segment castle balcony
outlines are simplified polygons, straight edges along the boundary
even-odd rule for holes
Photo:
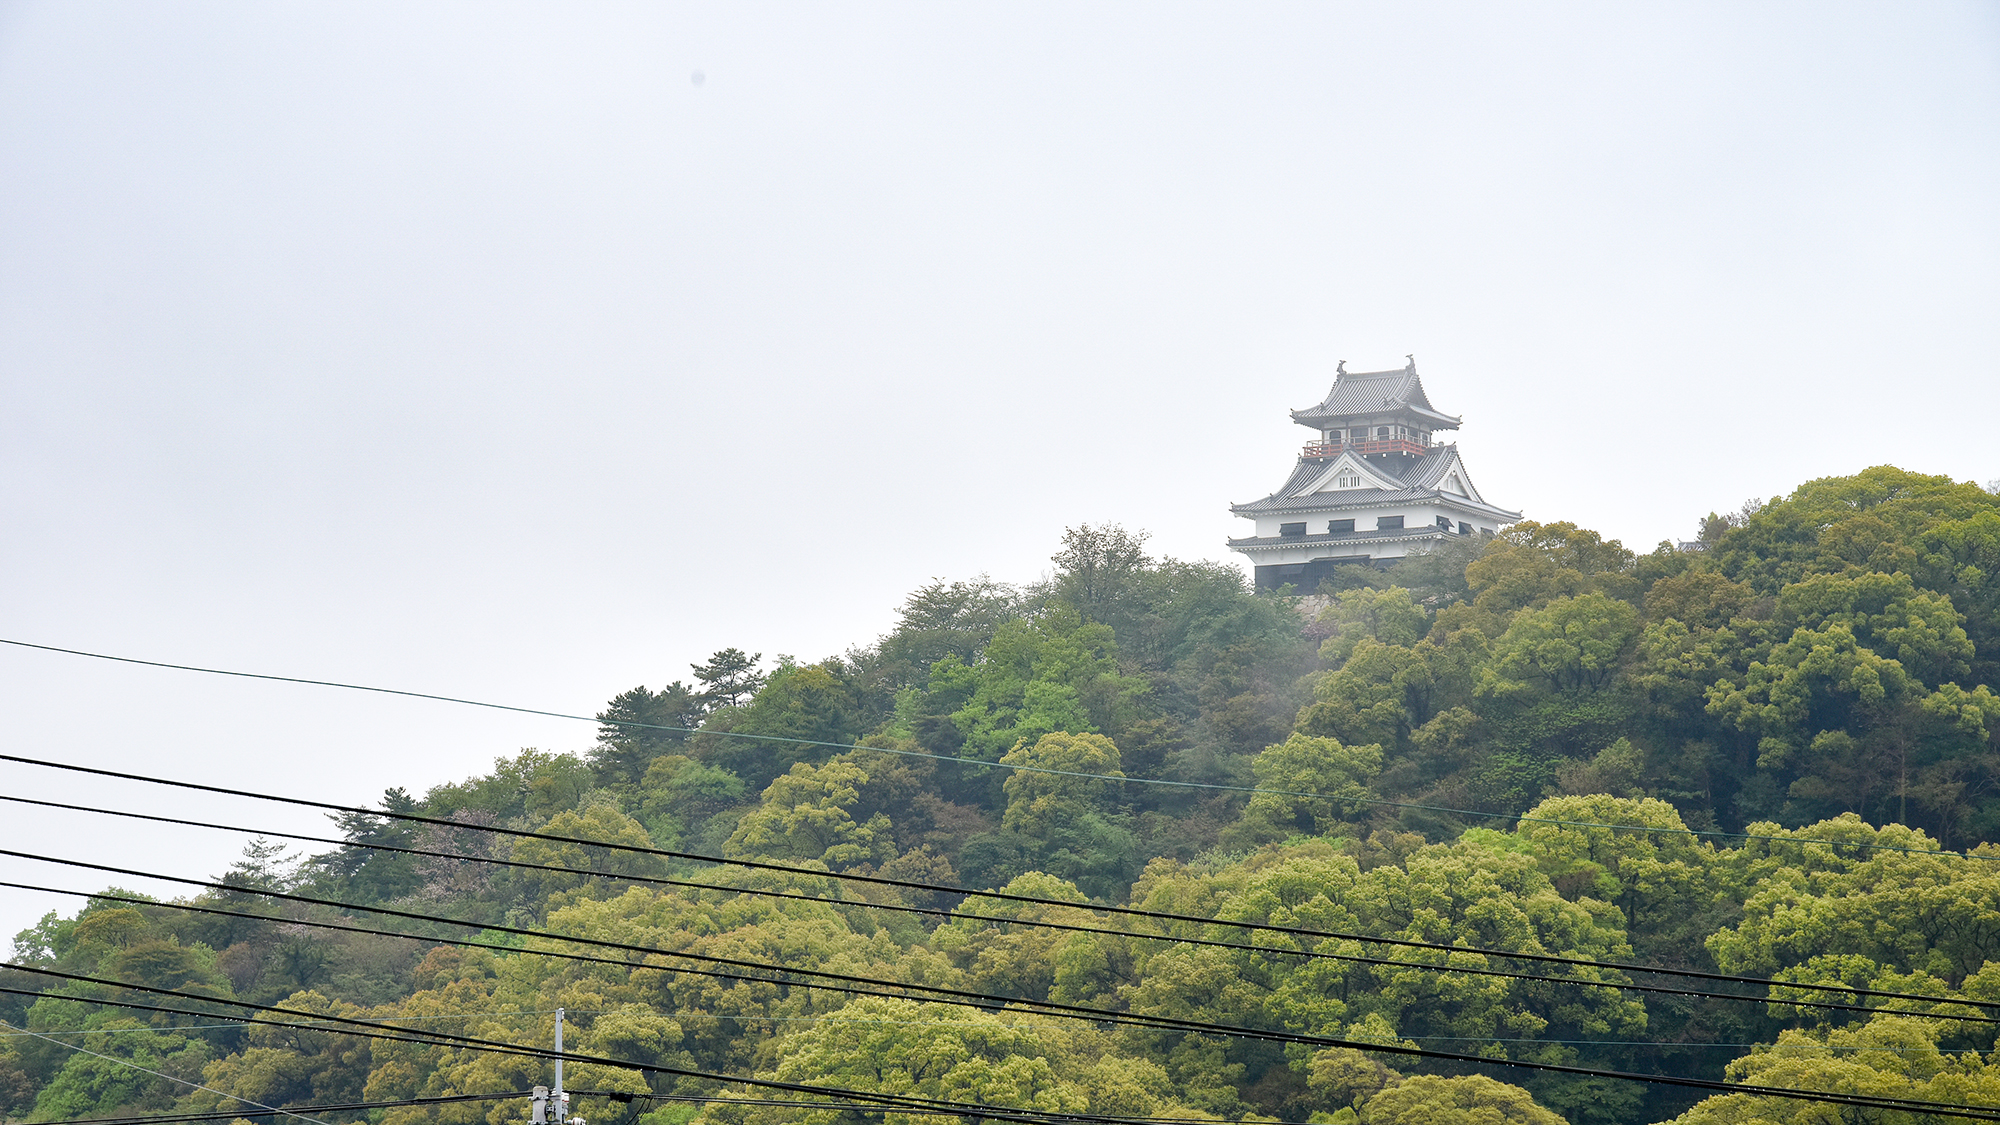
[[[1411,439],[1387,439],[1350,442],[1307,442],[1303,448],[1302,457],[1309,460],[1327,460],[1338,456],[1346,449],[1361,455],[1385,453],[1401,453],[1420,456],[1428,452],[1429,446]]]

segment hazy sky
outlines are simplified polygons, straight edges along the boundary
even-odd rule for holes
[[[1160,553],[1217,559],[1245,528],[1226,509],[1280,484],[1307,433],[1285,415],[1324,396],[1336,361],[1379,370],[1412,353],[1487,498],[1540,519],[1571,519],[1640,548],[1693,533],[1699,515],[1881,462],[1980,482],[1999,477],[2000,6],[1988,4],[391,4],[0,3],[0,636],[62,646],[588,712],[637,682],[658,686],[721,646],[815,659],[880,635],[906,592],[934,577],[1037,578],[1067,525],[1107,520],[1150,531]],[[0,744],[16,752],[353,801],[466,776],[521,746],[582,750],[592,727],[404,700],[227,680],[0,649]],[[225,869],[244,840],[5,809],[4,845],[198,875]],[[318,819],[0,768],[0,793],[192,810],[280,828]],[[110,878],[0,859],[0,878],[96,890]],[[0,891],[0,938],[71,902]]]

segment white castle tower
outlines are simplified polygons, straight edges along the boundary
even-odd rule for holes
[[[1270,497],[1230,506],[1235,515],[1256,521],[1254,536],[1228,540],[1228,546],[1253,560],[1257,588],[1269,591],[1290,583],[1300,593],[1312,593],[1336,566],[1352,564],[1389,565],[1424,544],[1455,536],[1490,535],[1522,515],[1487,503],[1473,485],[1454,444],[1433,444],[1435,432],[1458,429],[1461,419],[1435,410],[1426,396],[1412,357],[1405,369],[1348,374],[1343,360],[1330,393],[1316,407],[1291,411],[1292,420],[1317,432],[1314,440],[1306,444],[1289,479]]]

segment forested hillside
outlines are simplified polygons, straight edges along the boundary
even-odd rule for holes
[[[0,1008],[11,1030],[0,1049],[0,1100],[13,1121],[243,1110],[507,1093],[550,1081],[542,1060],[438,1039],[437,1032],[545,1049],[553,1009],[568,1011],[567,1082],[592,1124],[931,1121],[919,1104],[844,1104],[734,1078],[1071,1116],[1360,1123],[1918,1122],[1945,1105],[2000,1105],[2000,581],[2000,495],[1883,466],[1700,522],[1700,550],[1636,552],[1569,523],[1526,523],[1381,570],[1348,568],[1342,587],[1255,597],[1233,567],[1147,557],[1143,537],[1109,526],[1070,529],[1044,582],[941,581],[912,593],[887,637],[813,664],[726,649],[671,683],[655,677],[609,701],[587,751],[520,750],[485,775],[337,816],[327,845],[259,839],[236,868],[172,904],[113,890],[18,936]],[[1864,1100],[1838,1106],[1440,1057],[1449,1055],[1823,1091]],[[314,1112],[325,1121],[524,1121],[519,1097]],[[399,1029],[402,1038],[366,1038],[358,1022],[308,1024],[298,1011]],[[225,999],[287,1009],[251,1025]]]

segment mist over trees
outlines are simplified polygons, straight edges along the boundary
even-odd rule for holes
[[[269,890],[516,929],[1106,1010],[1509,1059],[1989,1106],[2000,1104],[1994,1028],[1951,1000],[2000,1001],[2000,495],[1973,485],[1881,466],[1691,522],[1696,548],[1637,551],[1570,523],[1524,523],[1380,570],[1344,568],[1335,587],[1256,597],[1232,566],[1148,556],[1145,535],[1112,525],[1070,528],[1044,582],[936,581],[910,594],[888,636],[809,664],[726,648],[684,674],[661,668],[604,704],[595,741],[577,753],[523,749],[483,775],[417,795],[386,787],[379,809],[452,824],[339,813],[330,830],[348,844],[308,856],[256,839],[217,889],[185,900],[253,918],[102,899],[18,936],[15,961],[84,975],[358,1018],[438,1018],[455,1033],[540,1044],[552,1008],[570,1009],[572,1050],[614,1059],[1057,1112],[1379,1125],[1454,1122],[1827,1121],[1828,1106],[1298,1045],[1153,1027],[1097,1027],[1018,1007],[973,1008],[809,988],[796,979],[721,979],[657,955],[631,966],[547,959],[559,936],[510,937],[488,950],[440,943],[467,931],[270,898]],[[136,1013],[87,1003],[137,994],[7,969],[0,1018],[38,1034],[0,1040],[0,1109],[21,1120],[229,1109],[228,1096],[291,1105],[519,1089],[547,1080],[536,1061],[453,1048]],[[725,1095],[726,1084],[575,1063],[569,1086],[636,1097],[584,1100],[593,1123],[887,1122],[879,1110],[646,1101],[643,1094]],[[1586,959],[1546,981],[1442,971],[1445,954],[1265,931],[1252,949],[1196,944],[1234,932],[1206,919]],[[1856,1011],[1809,1007],[1805,989],[1757,1003],[1602,986],[1656,982],[1608,961],[1908,993],[1925,1001],[1846,997]],[[376,1122],[523,1120],[520,1103],[376,1109]],[[781,863],[793,872],[720,867],[604,845]],[[423,935],[419,941],[310,928],[329,920]],[[1451,967],[1520,969],[1524,963],[1455,951]],[[1092,909],[1110,904],[1205,921],[1133,920]],[[1004,889],[1040,904],[967,899],[949,888]],[[828,874],[870,875],[923,886],[842,883]],[[707,890],[634,881],[633,875],[698,880]],[[496,836],[495,825],[572,840]]]

